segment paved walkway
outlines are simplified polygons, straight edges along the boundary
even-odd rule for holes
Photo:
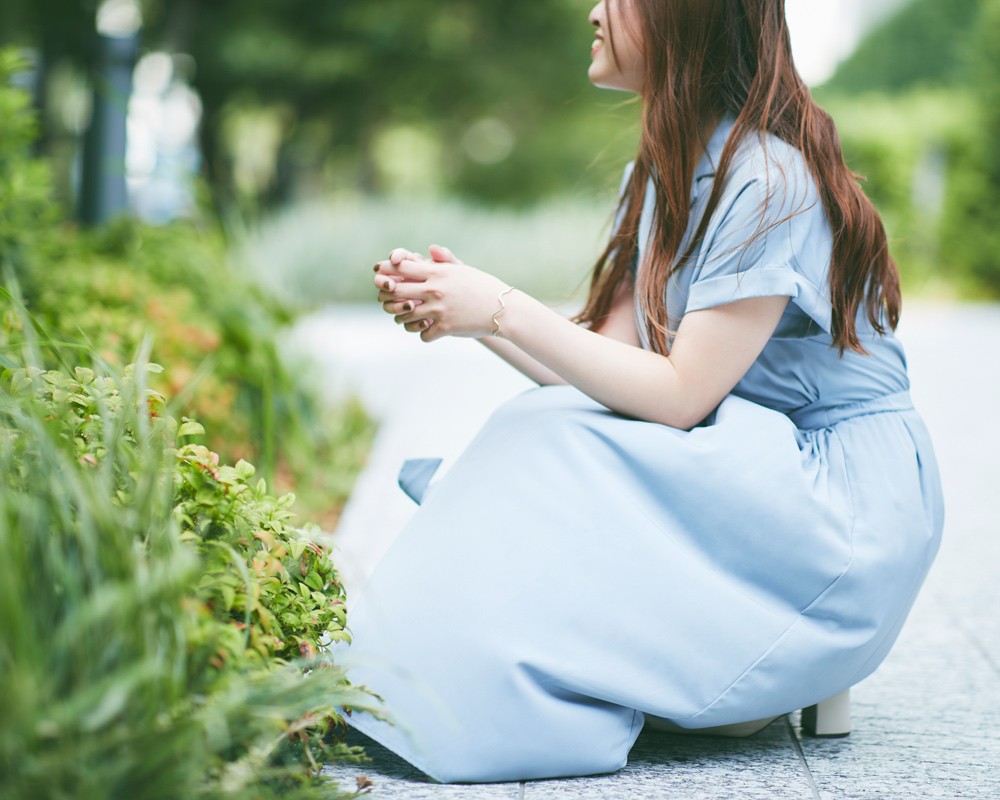
[[[942,551],[894,651],[879,670],[853,690],[854,733],[846,740],[813,740],[799,737],[796,713],[780,719],[752,738],[735,740],[643,733],[633,751],[627,768],[610,776],[481,786],[436,785],[376,744],[363,741],[374,761],[363,767],[332,766],[328,772],[349,787],[362,774],[372,781],[374,798],[580,798],[937,798],[1000,798],[1000,373],[1000,305],[909,304],[900,332],[909,352],[914,397],[934,435],[944,479],[948,518]],[[302,321],[290,338],[288,351],[304,353],[319,363],[320,382],[332,395],[354,390],[383,423],[368,466],[360,479],[337,532],[340,566],[352,596],[358,597],[372,568],[414,508],[395,486],[395,471],[406,456],[456,456],[495,405],[530,385],[474,342],[444,341],[425,346],[373,310],[337,306]]]

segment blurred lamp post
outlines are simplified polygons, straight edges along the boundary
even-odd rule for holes
[[[92,121],[84,140],[79,201],[79,219],[85,225],[99,224],[128,209],[125,168],[127,108],[132,88],[132,76],[138,49],[138,32],[141,25],[141,14],[137,0],[104,0],[97,13],[97,44],[96,73],[94,77]]]

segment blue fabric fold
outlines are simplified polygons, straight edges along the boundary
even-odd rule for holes
[[[405,461],[400,470],[398,477],[398,483],[401,489],[417,504],[421,504],[430,482],[442,462],[442,458],[418,458]]]

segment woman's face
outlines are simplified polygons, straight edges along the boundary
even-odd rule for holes
[[[642,50],[639,15],[633,0],[602,0],[591,10],[589,18],[596,31],[591,53],[592,61],[587,76],[595,86],[641,93],[644,81],[644,56]],[[613,34],[614,44],[613,52],[611,38]]]

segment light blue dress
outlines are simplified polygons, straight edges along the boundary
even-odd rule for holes
[[[798,151],[774,139],[744,143],[693,265],[681,270],[666,294],[671,318],[751,296],[787,296],[791,300],[775,334],[747,374],[704,424],[689,431],[621,417],[568,386],[532,389],[499,408],[447,475],[430,485],[421,507],[377,569],[349,620],[355,643],[336,655],[354,679],[381,694],[395,727],[356,712],[349,722],[434,778],[446,782],[496,781],[604,773],[623,767],[647,713],[693,729],[774,716],[832,697],[874,671],[894,642],[938,547],[943,515],[939,480],[929,434],[909,399],[904,353],[895,336],[877,337],[861,316],[858,327],[869,356],[830,348],[829,264],[832,233]],[[719,126],[695,175],[692,221],[703,211],[731,120]],[[413,462],[404,469],[402,484],[419,500],[435,462]],[[639,253],[645,250],[653,210],[648,191]],[[777,224],[747,248],[741,246],[763,221]]]

